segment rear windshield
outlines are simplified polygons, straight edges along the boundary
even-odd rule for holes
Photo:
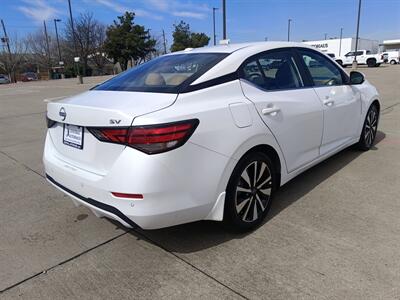
[[[152,60],[148,62],[133,68],[113,78],[94,88],[96,90],[123,91],[161,92],[164,93],[179,93],[181,89],[189,84],[199,77],[229,54],[225,53],[193,53],[191,54],[180,54],[163,56]]]

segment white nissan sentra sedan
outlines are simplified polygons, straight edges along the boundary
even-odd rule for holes
[[[232,229],[247,230],[253,228],[261,223],[270,208],[272,199],[277,189],[302,172],[350,145],[357,144],[360,149],[367,150],[373,145],[376,136],[380,109],[379,97],[376,89],[358,72],[352,71],[349,77],[341,67],[329,57],[301,43],[263,42],[259,43],[225,45],[186,50],[162,56],[123,73],[79,95],[49,103],[47,109],[48,130],[44,150],[44,161],[46,176],[49,182],[72,198],[74,204],[88,206],[96,215],[114,219],[128,227],[138,226],[145,229],[155,229],[200,220],[225,221]]]

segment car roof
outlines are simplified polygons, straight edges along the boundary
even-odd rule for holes
[[[252,49],[256,50],[257,49],[262,49],[265,51],[270,49],[286,47],[300,47],[298,46],[305,47],[303,46],[309,47],[308,45],[301,43],[295,42],[273,41],[258,42],[240,43],[222,45],[199,47],[201,48],[188,48],[184,50],[171,53],[170,55],[178,54],[201,53],[232,53],[247,48],[247,50]]]
[[[203,48],[188,49],[170,54],[168,55],[203,53],[225,53],[229,55],[193,82],[191,85],[197,84],[222,76],[236,71],[246,58],[261,52],[281,48],[290,48],[299,47],[312,49],[316,50],[312,46],[302,43],[294,42],[272,41],[267,41],[263,42],[242,43],[202,47]]]

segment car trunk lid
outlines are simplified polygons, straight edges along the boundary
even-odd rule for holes
[[[55,148],[57,158],[73,166],[101,175],[105,175],[112,166],[115,161],[124,149],[124,145],[101,142],[87,130],[87,127],[126,127],[131,125],[135,117],[166,108],[174,103],[177,94],[133,92],[107,91],[89,91],[79,95],[57,101],[49,102],[47,108],[47,117],[57,123],[49,129],[50,136]],[[74,130],[69,125],[74,125],[82,127],[81,147],[75,147],[69,143],[70,139],[66,139],[66,130],[71,131],[74,135]]]

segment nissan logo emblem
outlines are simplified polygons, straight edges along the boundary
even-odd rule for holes
[[[64,107],[61,107],[60,112],[59,110],[59,115],[62,119],[63,122],[65,120],[67,115]]]

